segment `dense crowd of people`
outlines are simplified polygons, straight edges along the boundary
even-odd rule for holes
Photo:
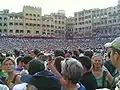
[[[39,38],[41,39],[25,38],[0,38],[0,90],[96,90],[100,89],[107,90],[119,90],[120,88],[120,76],[119,72],[120,68],[120,37],[119,37],[114,40],[114,38],[107,38],[85,39],[47,39]],[[112,43],[107,43],[107,42],[111,42]]]
[[[75,47],[85,49],[93,48],[92,49],[98,48],[102,48],[102,49],[104,48],[104,44],[109,41],[113,40],[113,38],[104,38],[88,39],[45,39],[39,38],[41,39],[24,38],[0,38],[0,48],[5,51],[11,51],[9,52],[13,51],[13,49],[17,48],[21,50],[22,50],[27,53],[27,51],[30,51],[32,49],[38,48],[42,51],[49,52],[49,53],[54,50],[59,49],[66,49],[71,50]]]

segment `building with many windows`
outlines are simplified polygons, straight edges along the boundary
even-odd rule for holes
[[[61,35],[63,36],[65,34],[66,30],[66,23],[67,17],[65,16],[65,12],[64,10],[60,10],[56,13],[51,13],[50,15],[46,15],[42,16],[42,12],[41,8],[34,7],[30,6],[24,6],[23,9],[23,11],[18,13],[11,13],[7,12],[7,15],[5,10],[3,11],[1,11],[0,22],[0,30],[2,34],[5,33],[6,33],[10,35],[14,35],[29,36],[49,36],[47,35],[52,36],[52,35],[56,36],[55,35],[59,36]]]
[[[42,20],[41,12],[41,8],[39,8],[28,6],[24,6],[23,8],[23,12],[15,13],[7,13],[7,16],[4,15],[6,14],[1,15],[3,16],[2,19],[3,19],[1,23],[4,24],[6,23],[7,25],[7,29],[3,29],[9,34],[14,35],[23,35],[28,36],[41,35],[42,33],[42,22],[41,18]],[[5,17],[7,18],[7,22],[4,18]]]
[[[0,33],[2,33],[7,34],[8,32],[8,18],[9,10],[7,9],[2,10],[4,11],[0,11]]]
[[[19,13],[10,13],[9,15],[8,24],[9,30],[8,28],[8,33],[12,35],[23,35],[24,34],[24,30],[23,19],[23,13],[21,12]]]
[[[60,10],[56,13],[52,13],[49,15],[44,15],[42,18],[42,35],[58,35],[56,36],[60,35],[64,35],[66,31],[66,23],[67,17],[65,15],[65,11],[64,10]]]
[[[24,31],[24,35],[28,35],[26,36],[31,35],[41,35],[42,33],[42,13],[41,8],[34,7],[28,6],[24,6],[23,9],[23,19]]]
[[[79,12],[75,12],[74,14],[75,22],[74,27],[74,31],[75,33],[81,35],[79,36],[83,35],[81,36],[86,35],[84,36],[89,35],[90,36],[92,32],[92,9],[88,10],[84,10]]]
[[[56,13],[50,13],[52,14],[42,16],[42,9],[38,7],[26,6],[23,7],[23,11],[18,13],[9,13],[9,10],[5,9],[2,11],[0,11],[0,33],[3,34],[17,35],[32,36],[61,36],[61,37],[65,36],[70,37],[68,36],[81,37],[91,37],[96,36],[101,37],[120,35],[120,0],[118,0],[118,5],[113,7],[110,7],[102,9],[97,8],[93,9],[78,11],[80,12],[75,12],[73,17],[66,17],[65,12],[64,10],[60,10]]]
[[[84,10],[79,12],[75,12],[74,16],[75,18],[74,32],[80,35],[80,36],[82,35],[86,37],[95,36],[104,36],[119,35],[120,33],[120,18],[119,13],[120,13],[119,9],[120,11],[120,6],[118,5],[119,6],[104,8],[105,9],[101,9],[95,8],[97,9]]]

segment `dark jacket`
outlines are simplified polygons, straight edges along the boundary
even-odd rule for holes
[[[90,72],[86,72],[82,77],[80,81],[84,86],[85,86],[86,90],[94,90],[98,87],[97,84],[96,80],[93,74],[92,75],[92,71],[88,71]]]
[[[115,73],[115,68],[112,64],[111,60],[107,60],[109,61],[105,61],[104,65],[108,70],[113,77]]]
[[[61,86],[59,81],[56,77],[55,75],[50,72],[46,71],[42,71],[40,72],[39,72],[34,75],[33,76],[33,80],[32,84],[37,87],[38,90],[61,90]]]

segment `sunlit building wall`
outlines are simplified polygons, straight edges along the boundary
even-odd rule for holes
[[[75,12],[74,14],[75,20],[74,32],[76,32],[78,34],[83,34],[85,36],[99,35],[106,35],[119,34],[120,28],[119,29],[120,25],[120,14],[119,16],[120,10],[120,6],[118,5],[119,6],[104,8],[105,9],[101,9],[95,8],[97,9],[84,10],[79,12]]]
[[[42,29],[43,27],[42,31],[42,35],[60,35],[65,34],[66,28],[66,23],[67,17],[65,16],[65,12],[62,10],[60,10],[56,13],[52,13],[49,15],[44,15],[42,18]]]
[[[42,18],[42,12],[41,8],[34,7],[28,6],[24,6],[23,9],[23,19],[24,31],[24,35],[31,35],[29,36],[34,35],[41,35],[42,33],[42,22],[41,24],[42,20],[41,22]]]
[[[77,34],[81,34],[86,36],[87,35],[91,35],[92,31],[92,9],[88,10],[84,10],[79,12],[75,12],[74,15],[75,19],[74,32]]]
[[[11,13],[9,14],[8,25],[9,28],[8,33],[12,35],[23,35],[24,34],[24,30],[23,17],[23,13],[21,12],[19,13]]]

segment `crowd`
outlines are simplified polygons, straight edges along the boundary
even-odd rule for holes
[[[93,49],[98,48],[102,48],[103,50],[104,46],[103,45],[107,42],[113,40],[112,38],[104,38],[88,39],[41,39],[43,38],[38,39],[24,38],[0,38],[0,47],[2,50],[3,51],[8,51],[12,52],[13,50],[13,49],[17,48],[24,51],[25,53],[29,53],[27,52],[33,49],[38,48],[42,51],[50,53],[52,51],[58,49],[65,49],[72,50],[74,46],[75,47],[84,49],[93,48],[91,49],[95,48]]]
[[[96,90],[100,89],[111,90],[119,90],[120,88],[120,72],[119,74],[120,66],[120,37],[116,38],[113,42],[113,38],[109,38],[83,39],[39,39],[17,38],[1,38],[0,41],[0,50],[1,48],[0,55],[0,90]],[[111,43],[106,43],[110,41],[112,41]]]

